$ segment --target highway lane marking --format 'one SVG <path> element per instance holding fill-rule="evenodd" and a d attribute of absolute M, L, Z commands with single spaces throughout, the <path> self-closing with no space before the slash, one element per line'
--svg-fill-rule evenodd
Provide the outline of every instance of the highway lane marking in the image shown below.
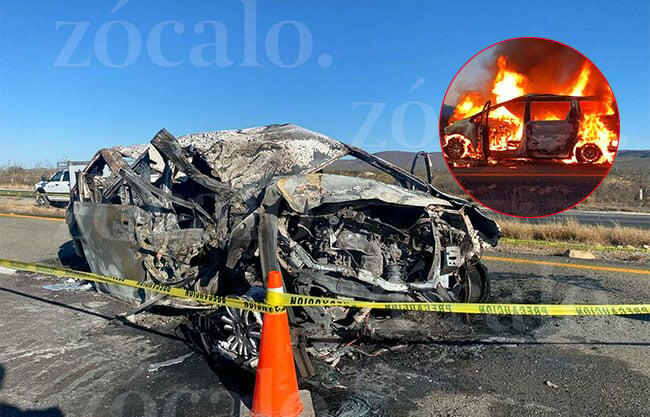
<path fill-rule="evenodd" d="M 0 217 L 24 218 L 52 221 L 64 222 L 66 220 L 62 218 L 47 217 L 41 216 L 25 215 L 9 213 L 0 213 Z"/>
<path fill-rule="evenodd" d="M 650 270 L 634 269 L 627 268 L 613 267 L 594 265 L 577 264 L 558 262 L 536 260 L 532 260 L 516 258 L 501 257 L 487 256 L 483 256 L 482 259 L 487 260 L 515 263 L 542 265 L 581 269 L 585 269 L 614 272 L 620 272 L 644 275 L 650 275 Z"/>
<path fill-rule="evenodd" d="M 587 214 L 589 215 L 594 214 L 601 215 L 601 216 L 614 214 L 612 215 L 626 216 L 628 215 L 633 216 L 637 216 L 650 217 L 650 212 L 632 212 L 610 211 L 584 210 L 577 210 L 572 213 L 565 213 L 568 214 L 575 214 L 573 215 Z"/>

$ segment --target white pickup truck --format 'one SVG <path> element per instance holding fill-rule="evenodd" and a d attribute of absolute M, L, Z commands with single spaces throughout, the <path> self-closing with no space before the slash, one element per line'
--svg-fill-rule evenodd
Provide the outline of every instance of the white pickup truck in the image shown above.
<path fill-rule="evenodd" d="M 37 204 L 48 206 L 53 203 L 68 203 L 70 196 L 70 190 L 76 185 L 76 172 L 84 169 L 87 163 L 78 161 L 62 162 L 57 163 L 57 172 L 48 180 L 42 180 L 34 185 Z"/>

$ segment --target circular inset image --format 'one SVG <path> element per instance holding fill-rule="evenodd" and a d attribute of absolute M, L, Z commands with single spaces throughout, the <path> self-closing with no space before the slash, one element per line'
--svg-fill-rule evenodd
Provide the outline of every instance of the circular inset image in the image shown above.
<path fill-rule="evenodd" d="M 443 155 L 452 173 L 462 188 L 476 200 L 491 209 L 511 216 L 534 217 L 552 215 L 572 207 L 582 201 L 600 184 L 611 168 L 619 143 L 619 116 L 615 99 L 608 82 L 592 62 L 571 47 L 551 40 L 536 38 L 518 38 L 498 43 L 483 50 L 468 61 L 455 76 L 446 92 L 440 116 L 440 136 Z"/>

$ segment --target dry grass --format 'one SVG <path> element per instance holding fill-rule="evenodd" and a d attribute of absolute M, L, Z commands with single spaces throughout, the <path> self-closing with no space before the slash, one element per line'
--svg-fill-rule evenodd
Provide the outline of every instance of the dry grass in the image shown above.
<path fill-rule="evenodd" d="M 641 247 L 645 245 L 650 245 L 650 230 L 630 227 L 613 227 L 582 225 L 573 220 L 562 222 L 543 224 L 532 224 L 510 220 L 499 220 L 504 237 L 515 239 L 568 242 L 613 246 L 628 246 Z"/>
<path fill-rule="evenodd" d="M 0 197 L 0 213 L 8 213 L 19 214 L 34 215 L 50 217 L 65 217 L 65 208 L 55 207 L 44 207 L 35 205 L 34 199 L 29 199 L 17 197 Z"/>
<path fill-rule="evenodd" d="M 23 184 L 9 183 L 0 182 L 0 188 L 6 189 L 25 190 L 32 191 L 34 190 L 33 183 L 31 187 Z M 37 181 L 33 182 L 36 183 Z"/>
<path fill-rule="evenodd" d="M 633 175 L 624 176 L 610 173 L 599 187 L 584 201 L 579 205 L 582 207 L 592 207 L 616 209 L 631 209 L 643 211 L 647 211 L 650 207 L 650 200 L 647 193 L 650 192 L 650 176 L 643 173 L 637 173 Z M 645 196 L 643 200 L 639 200 L 639 189 L 643 189 Z"/>
<path fill-rule="evenodd" d="M 43 167 L 27 168 L 15 165 L 0 167 L 0 188 L 32 188 L 34 184 L 41 180 L 42 177 L 50 178 L 54 173 L 56 169 L 48 167 Z"/>

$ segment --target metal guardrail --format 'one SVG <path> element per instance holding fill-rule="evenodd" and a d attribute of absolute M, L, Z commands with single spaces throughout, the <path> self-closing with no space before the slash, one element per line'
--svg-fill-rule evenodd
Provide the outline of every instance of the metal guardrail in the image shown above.
<path fill-rule="evenodd" d="M 32 190 L 20 189 L 12 189 L 0 188 L 0 196 L 16 197 L 35 198 L 36 192 Z M 69 197 L 69 193 L 47 193 L 48 196 L 63 197 Z"/>
<path fill-rule="evenodd" d="M 31 190 L 19 189 L 7 189 L 3 188 L 1 189 L 0 190 L 0 196 L 6 196 L 27 197 L 34 197 L 35 195 L 35 191 Z"/>

